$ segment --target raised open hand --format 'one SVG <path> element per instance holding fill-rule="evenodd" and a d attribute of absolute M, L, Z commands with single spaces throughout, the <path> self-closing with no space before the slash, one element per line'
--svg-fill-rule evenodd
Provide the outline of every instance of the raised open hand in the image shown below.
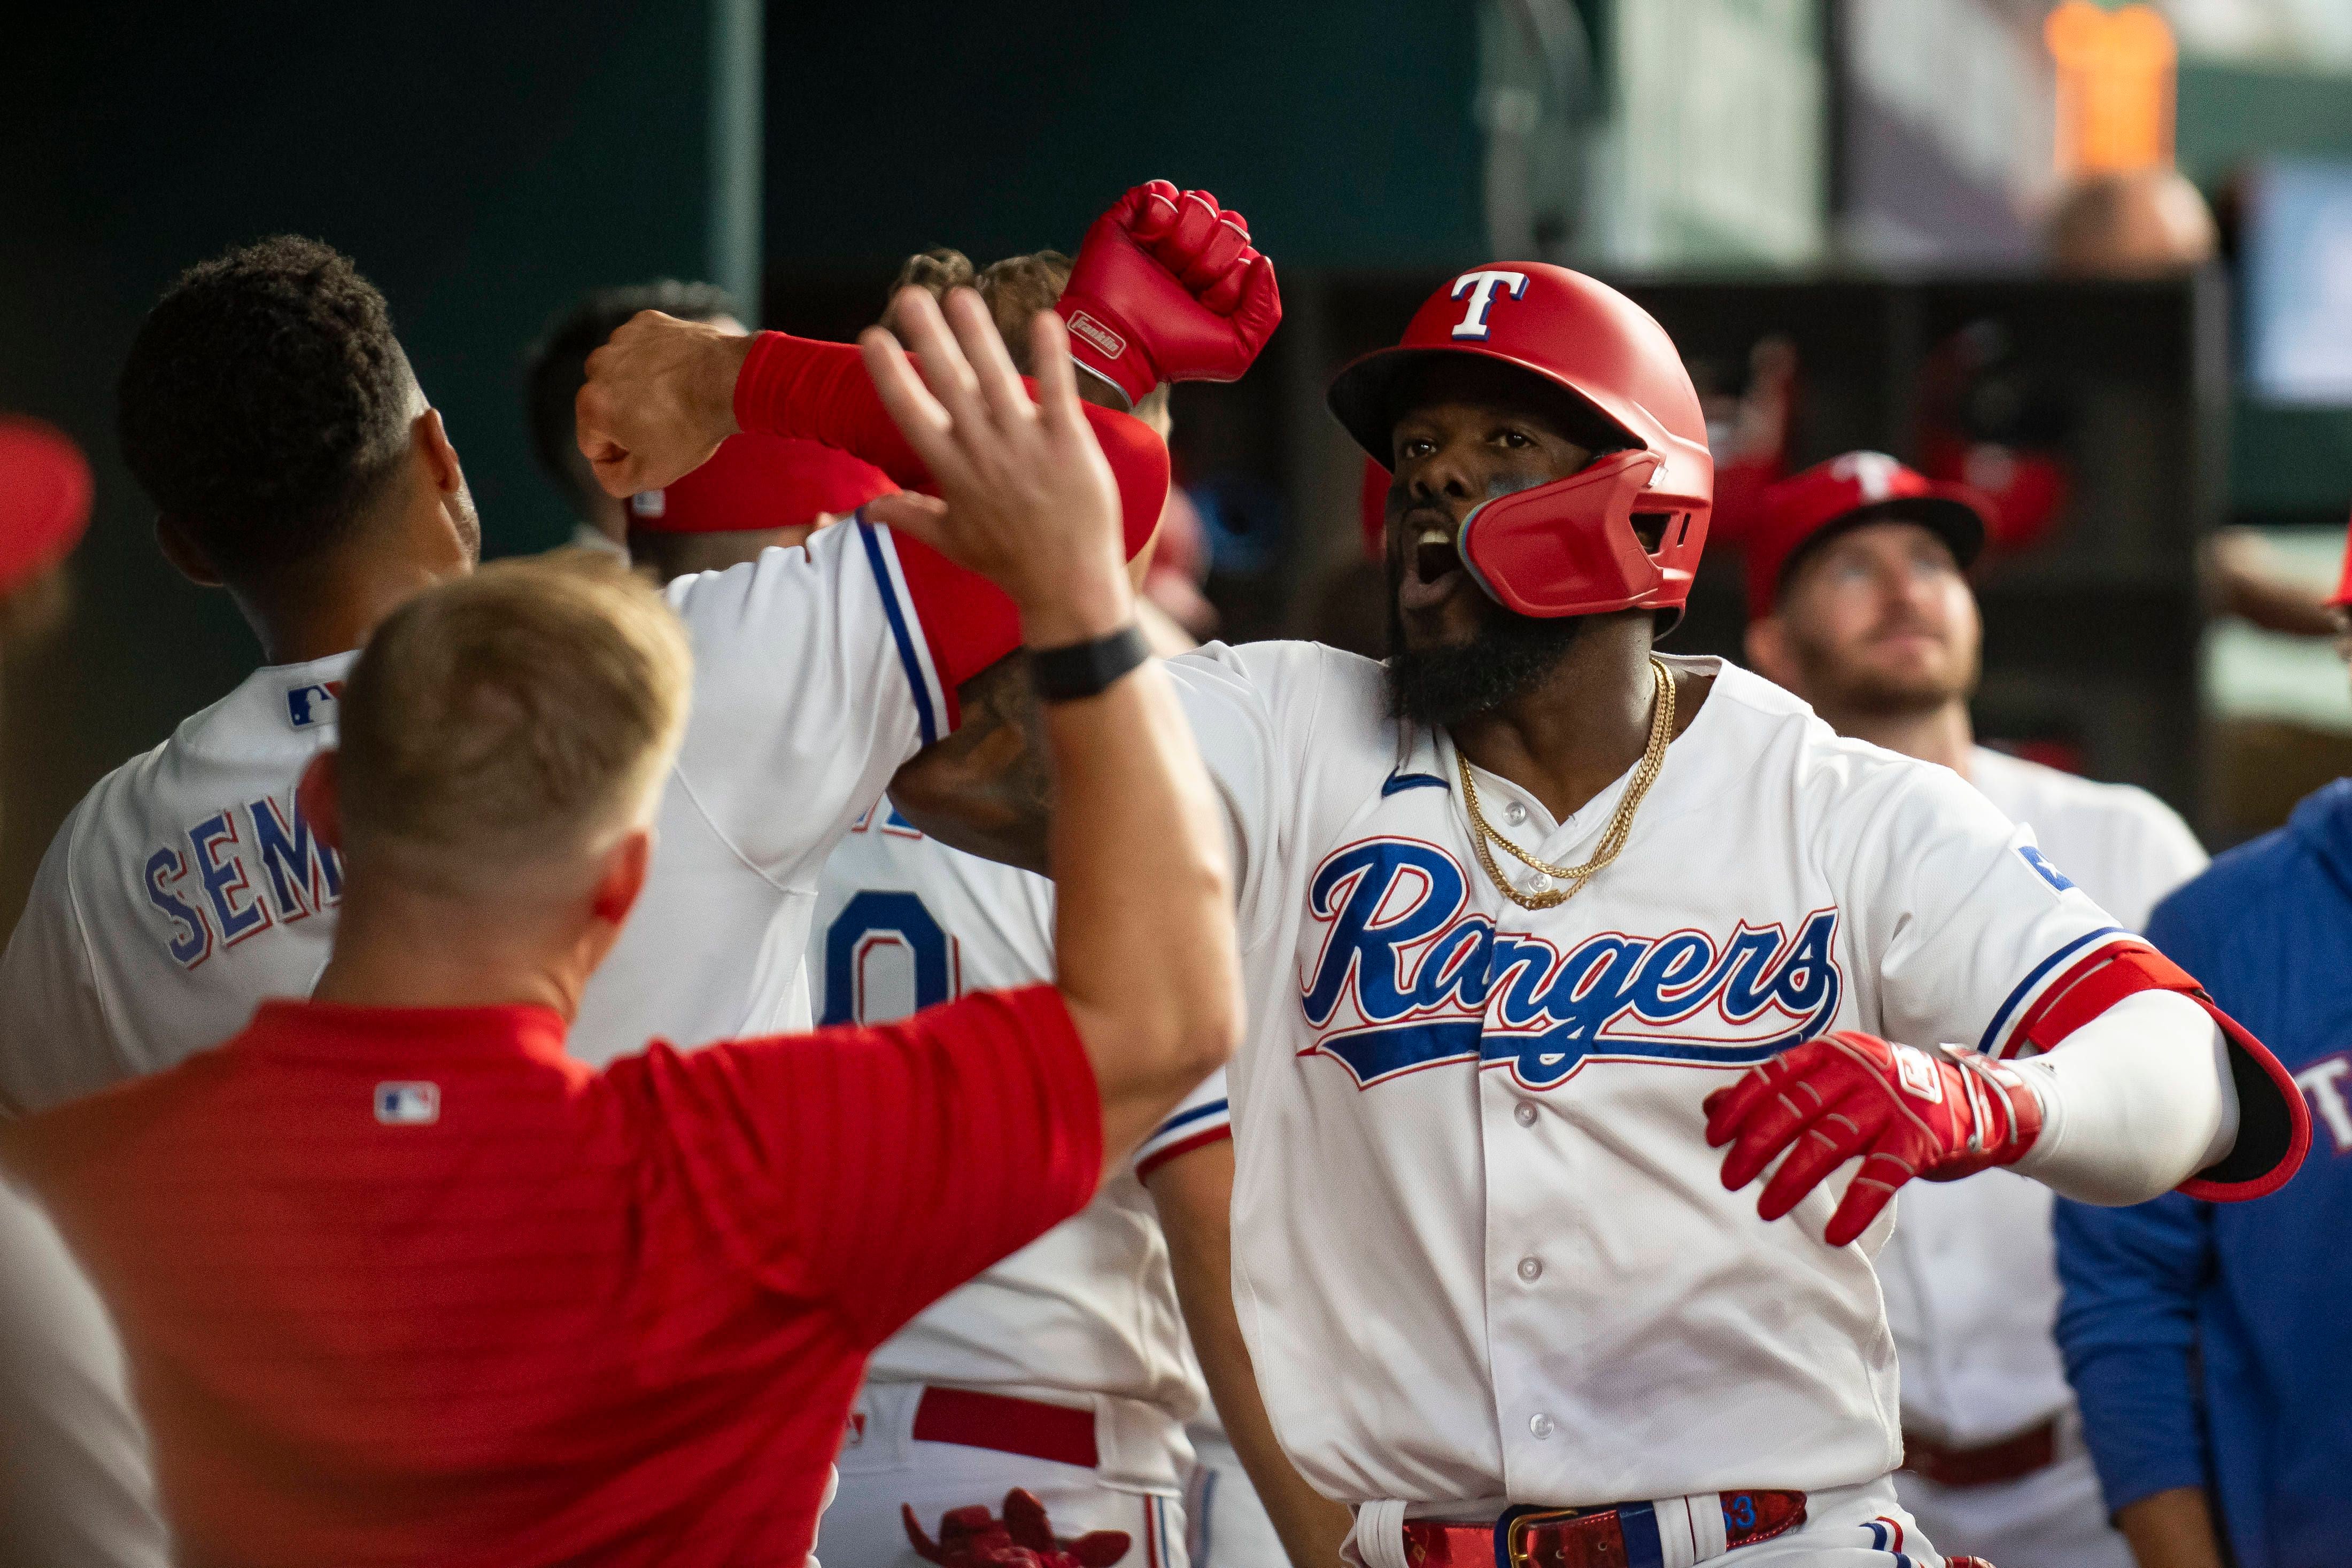
<path fill-rule="evenodd" d="M 942 308 L 922 289 L 901 292 L 894 311 L 920 362 L 920 374 L 893 334 L 876 327 L 860 337 L 866 362 L 886 408 L 929 469 L 940 492 L 939 498 L 904 492 L 868 503 L 866 517 L 900 529 L 1002 587 L 1020 609 L 1025 640 L 1039 647 L 1084 641 L 1118 630 L 1133 616 L 1116 486 L 1079 403 L 1062 322 L 1046 311 L 1031 324 L 1038 396 L 1033 402 L 977 293 L 954 289 Z"/>

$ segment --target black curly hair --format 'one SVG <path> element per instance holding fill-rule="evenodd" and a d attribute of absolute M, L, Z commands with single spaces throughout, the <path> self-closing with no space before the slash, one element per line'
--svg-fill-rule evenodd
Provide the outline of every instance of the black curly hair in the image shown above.
<path fill-rule="evenodd" d="M 166 290 L 138 332 L 118 382 L 118 423 L 125 461 L 159 508 L 184 527 L 219 570 L 232 574 L 283 569 L 328 547 L 362 514 L 404 453 L 415 385 L 381 294 L 341 253 L 314 239 L 278 235 L 190 267 Z"/>
<path fill-rule="evenodd" d="M 543 471 L 577 514 L 585 517 L 593 498 L 575 463 L 574 401 L 585 379 L 584 360 L 621 326 L 642 310 L 654 309 L 684 320 L 701 321 L 740 314 L 731 295 L 716 285 L 665 278 L 643 285 L 597 289 L 585 294 L 551 321 L 526 358 L 526 398 L 535 455 Z"/>

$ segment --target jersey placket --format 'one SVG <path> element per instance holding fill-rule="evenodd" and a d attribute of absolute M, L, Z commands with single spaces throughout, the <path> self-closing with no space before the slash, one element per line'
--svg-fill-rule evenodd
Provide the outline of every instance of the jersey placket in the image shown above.
<path fill-rule="evenodd" d="M 1484 1235 L 1488 1366 L 1507 1495 L 1554 1496 L 1573 1479 L 1570 1454 L 1589 1437 L 1580 1404 L 1570 1395 L 1601 1370 L 1581 1364 L 1583 1338 L 1573 1326 L 1606 1285 L 1596 1276 L 1602 1251 L 1587 1205 L 1556 1201 L 1559 1194 L 1598 1194 L 1604 1180 L 1591 1150 L 1548 1100 L 1570 1092 L 1568 1082 L 1530 1090 L 1496 1053 L 1508 1057 L 1502 1010 L 1511 993 L 1534 994 L 1546 975 L 1532 964 L 1553 964 L 1591 918 L 1583 913 L 1593 889 L 1552 910 L 1530 910 L 1504 896 L 1475 862 L 1470 873 L 1477 904 L 1492 913 L 1497 946 L 1490 966 L 1478 1098 L 1486 1196 Z M 1589 857 L 1631 777 L 1622 778 L 1559 824 L 1530 793 L 1480 769 L 1477 779 L 1482 812 L 1489 824 L 1534 858 L 1559 866 Z M 1557 882 L 1496 850 L 1496 865 L 1525 893 L 1552 892 Z M 1506 941 L 1542 943 L 1522 979 L 1509 977 Z"/>

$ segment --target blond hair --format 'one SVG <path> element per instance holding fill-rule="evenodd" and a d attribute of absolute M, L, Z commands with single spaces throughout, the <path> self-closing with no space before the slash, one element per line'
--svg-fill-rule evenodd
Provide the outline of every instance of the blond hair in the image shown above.
<path fill-rule="evenodd" d="M 941 301 L 951 288 L 973 287 L 981 296 L 1016 369 L 1024 376 L 1036 373 L 1032 361 L 1030 323 L 1037 314 L 1052 308 L 1066 287 L 1073 265 L 1070 257 L 1055 250 L 1047 250 L 1005 257 L 977 272 L 965 254 L 949 247 L 934 247 L 906 258 L 890 289 L 890 301 L 879 324 L 903 338 L 894 316 L 898 293 L 908 287 L 921 287 Z M 1132 413 L 1150 423 L 1166 410 L 1168 394 L 1164 382 L 1138 402 Z"/>
<path fill-rule="evenodd" d="M 410 873 L 459 884 L 531 862 L 584 856 L 646 816 L 681 739 L 688 702 L 692 661 L 681 623 L 653 585 L 603 552 L 570 551 L 498 563 L 413 599 L 377 629 L 353 670 L 340 703 L 340 792 L 346 850 L 398 852 Z"/>

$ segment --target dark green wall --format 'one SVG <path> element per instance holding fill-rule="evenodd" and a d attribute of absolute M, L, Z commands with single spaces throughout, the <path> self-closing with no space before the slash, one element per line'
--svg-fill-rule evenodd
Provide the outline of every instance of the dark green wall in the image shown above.
<path fill-rule="evenodd" d="M 1465 0 L 1289 0 L 1275 5 L 1223 0 L 1139 5 L 1045 0 L 1013 7 L 906 1 L 891 7 L 772 5 L 768 37 L 767 252 L 775 268 L 883 266 L 926 244 L 950 243 L 982 259 L 1049 245 L 1074 247 L 1087 223 L 1123 189 L 1153 176 L 1208 189 L 1247 215 L 1266 250 L 1289 267 L 1447 267 L 1482 251 L 1480 142 L 1471 113 L 1475 89 L 1475 8 Z"/>
<path fill-rule="evenodd" d="M 98 475 L 98 512 L 77 561 L 78 614 L 61 643 L 11 659 L 6 672 L 5 829 L 0 829 L 0 930 L 12 924 L 34 862 L 58 821 L 93 779 L 231 687 L 255 664 L 257 649 L 226 601 L 179 580 L 154 554 L 146 505 L 116 457 L 110 419 L 113 372 L 146 307 L 176 270 L 231 244 L 279 229 L 312 233 L 347 250 L 384 290 L 425 387 L 450 421 L 494 550 L 540 548 L 566 528 L 530 465 L 517 390 L 520 356 L 546 317 L 582 287 L 703 266 L 709 66 L 702 4 L 578 0 L 560 5 L 417 0 L 407 5 L 76 6 L 56 18 L 37 68 L 14 61 L 0 131 L 0 402 L 62 423 L 89 449 Z"/>

